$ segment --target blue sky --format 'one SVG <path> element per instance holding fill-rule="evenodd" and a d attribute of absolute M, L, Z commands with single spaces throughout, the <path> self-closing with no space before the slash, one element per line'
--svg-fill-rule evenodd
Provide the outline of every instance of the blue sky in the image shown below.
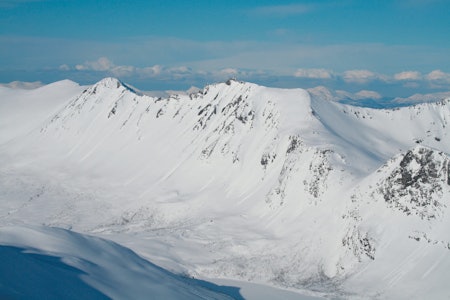
<path fill-rule="evenodd" d="M 45 83 L 68 78 L 84 84 L 94 82 L 106 76 L 114 76 L 141 89 L 186 89 L 192 85 L 199 86 L 233 77 L 270 86 L 307 88 L 319 85 L 356 92 L 362 90 L 373 90 L 384 96 L 406 96 L 416 93 L 427 93 L 450 90 L 450 17 L 450 0 L 375 0 L 371 1 L 341 0 L 302 1 L 206 0 L 187 1 L 43 0 L 0 0 L 0 82 L 21 81 L 41 81 Z"/>

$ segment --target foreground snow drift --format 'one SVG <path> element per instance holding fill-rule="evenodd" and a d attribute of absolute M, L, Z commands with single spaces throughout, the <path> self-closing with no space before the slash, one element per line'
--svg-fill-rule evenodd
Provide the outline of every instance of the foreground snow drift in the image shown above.
<path fill-rule="evenodd" d="M 143 259 L 130 250 L 110 241 L 83 235 L 62 229 L 43 227 L 1 227 L 0 232 L 0 253 L 2 260 L 0 264 L 0 298 L 5 299 L 155 299 L 233 299 L 223 294 L 205 289 L 191 280 L 185 279 L 171 273 Z M 209 284 L 213 288 L 219 289 L 217 285 Z M 237 287 L 235 294 L 239 295 Z"/>

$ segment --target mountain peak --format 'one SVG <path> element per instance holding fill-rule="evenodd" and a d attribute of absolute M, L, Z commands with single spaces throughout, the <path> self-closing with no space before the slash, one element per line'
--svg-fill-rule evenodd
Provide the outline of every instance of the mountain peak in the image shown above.
<path fill-rule="evenodd" d="M 231 78 L 227 80 L 226 81 L 213 83 L 206 86 L 205 88 L 216 86 L 239 86 L 250 85 L 254 85 L 256 86 L 257 84 L 252 83 L 244 81 L 241 81 L 234 78 Z"/>
<path fill-rule="evenodd" d="M 124 89 L 129 91 L 135 94 L 142 95 L 142 92 L 139 91 L 131 86 L 124 83 L 118 79 L 113 77 L 107 77 L 94 84 L 91 88 L 92 94 L 96 94 L 98 90 L 102 90 L 105 89 L 109 90 Z"/>
<path fill-rule="evenodd" d="M 101 80 L 94 85 L 94 87 L 96 86 L 100 86 L 110 88 L 119 88 L 124 85 L 123 84 L 121 81 L 115 78 L 111 77 L 108 77 Z"/>
<path fill-rule="evenodd" d="M 225 82 L 227 85 L 231 85 L 233 83 L 244 83 L 241 81 L 239 81 L 235 78 L 231 78 L 229 79 Z"/>

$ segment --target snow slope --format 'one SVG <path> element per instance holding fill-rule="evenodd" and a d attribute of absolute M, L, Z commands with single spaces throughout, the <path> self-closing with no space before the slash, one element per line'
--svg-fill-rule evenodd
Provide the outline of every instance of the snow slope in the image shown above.
<path fill-rule="evenodd" d="M 73 97 L 80 93 L 85 87 L 80 86 L 76 83 L 68 80 L 64 80 L 34 89 L 24 89 L 0 86 L 0 144 L 4 143 L 16 137 L 25 135 L 37 127 L 47 118 L 58 111 L 63 105 Z"/>
<path fill-rule="evenodd" d="M 112 242 L 61 229 L 46 227 L 16 227 L 0 227 L 0 250 L 3 262 L 0 266 L 0 297 L 8 299 L 148 299 L 233 299 L 226 295 L 203 288 L 189 280 L 173 274 L 143 259 L 130 250 Z"/>
<path fill-rule="evenodd" d="M 301 89 L 286 90 L 269 88 L 234 80 L 208 86 L 196 93 L 159 98 L 143 95 L 116 79 L 107 78 L 70 99 L 57 113 L 47 118 L 28 136 L 0 146 L 0 224 L 41 224 L 62 227 L 107 237 L 127 246 L 165 268 L 199 277 L 236 279 L 318 292 L 329 297 L 359 298 L 376 297 L 393 299 L 432 296 L 444 299 L 450 294 L 443 279 L 448 278 L 449 240 L 445 233 L 450 221 L 448 203 L 450 197 L 449 164 L 450 142 L 448 135 L 450 105 L 449 100 L 395 109 L 376 110 L 339 104 Z"/>

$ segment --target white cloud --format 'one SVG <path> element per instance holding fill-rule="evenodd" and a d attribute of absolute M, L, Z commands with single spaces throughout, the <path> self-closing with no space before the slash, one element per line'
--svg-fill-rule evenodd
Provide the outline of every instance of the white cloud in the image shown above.
<path fill-rule="evenodd" d="M 450 73 L 446 73 L 440 70 L 435 70 L 426 75 L 426 79 L 430 81 L 437 81 L 450 82 Z"/>
<path fill-rule="evenodd" d="M 178 66 L 180 67 L 175 67 L 167 68 L 163 69 L 162 75 L 163 75 L 167 78 L 172 78 L 177 80 L 181 79 L 185 79 L 191 77 L 194 73 L 189 67 L 183 66 Z"/>
<path fill-rule="evenodd" d="M 301 85 L 298 81 L 303 79 L 306 86 L 311 83 L 310 78 L 321 84 L 333 86 L 342 80 L 354 88 L 370 83 L 373 90 L 373 85 L 385 84 L 395 88 L 401 83 L 402 87 L 410 89 L 429 88 L 443 88 L 450 83 L 450 74 L 439 70 L 435 70 L 426 75 L 416 71 L 406 71 L 389 75 L 381 74 L 365 69 L 352 69 L 342 72 L 337 72 L 331 69 L 317 68 L 302 68 L 288 71 L 282 70 L 275 71 L 270 68 L 257 69 L 249 67 L 235 67 L 236 63 L 231 62 L 227 63 L 228 67 L 221 65 L 209 64 L 205 65 L 192 63 L 188 65 L 170 66 L 157 65 L 140 67 L 129 65 L 117 65 L 105 56 L 93 61 L 87 61 L 82 64 L 70 65 L 64 64 L 59 66 L 59 71 L 84 72 L 97 72 L 102 76 L 112 76 L 122 78 L 133 78 L 139 80 L 150 78 L 160 81 L 185 82 L 192 84 L 202 84 L 206 82 L 219 82 L 231 78 L 263 84 L 269 84 L 273 81 L 273 77 L 281 76 L 288 81 L 290 86 Z M 346 97 L 354 99 L 380 99 L 381 95 L 374 91 L 363 90 Z"/>
<path fill-rule="evenodd" d="M 381 79 L 384 77 L 368 70 L 348 70 L 343 73 L 342 77 L 346 82 L 353 83 L 366 83 L 377 79 Z"/>
<path fill-rule="evenodd" d="M 65 64 L 59 66 L 59 70 L 64 71 L 69 71 L 71 69 L 69 65 Z"/>
<path fill-rule="evenodd" d="M 120 77 L 125 76 L 123 77 L 130 76 L 135 73 L 135 70 L 136 68 L 132 66 L 115 66 L 108 70 L 114 75 Z"/>
<path fill-rule="evenodd" d="M 75 69 L 80 71 L 82 70 L 103 71 L 108 71 L 112 69 L 115 65 L 107 58 L 106 57 L 102 57 L 95 61 L 88 61 L 83 64 L 79 64 L 75 66 Z"/>
<path fill-rule="evenodd" d="M 0 83 L 0 86 L 7 87 L 13 89 L 23 89 L 27 90 L 34 89 L 38 88 L 44 85 L 42 82 L 38 81 L 32 82 L 14 81 L 13 82 L 2 84 L 4 83 Z"/>
<path fill-rule="evenodd" d="M 440 68 L 447 69 L 448 48 L 443 47 L 386 45 L 373 43 L 367 44 L 319 44 L 297 43 L 288 38 L 289 42 L 281 42 L 277 37 L 275 41 L 268 39 L 264 41 L 250 40 L 222 41 L 201 41 L 171 38 L 141 37 L 129 38 L 125 40 L 110 42 L 100 41 L 63 39 L 35 37 L 0 36 L 0 53 L 3 53 L 2 68 L 11 70 L 33 68 L 38 69 L 41 65 L 56 66 L 68 63 L 73 72 L 75 64 L 81 63 L 88 57 L 106 57 L 114 62 L 125 62 L 129 65 L 141 68 L 155 65 L 170 66 L 183 65 L 188 66 L 195 70 L 203 70 L 207 72 L 212 72 L 230 67 L 248 70 L 260 69 L 269 71 L 273 74 L 280 74 L 284 76 L 293 75 L 297 66 L 293 66 L 293 62 L 304 68 L 324 67 L 341 72 L 345 70 L 356 70 L 360 69 L 377 70 L 382 66 L 387 66 L 391 69 L 401 71 L 407 64 L 411 70 L 419 70 L 425 66 L 434 66 L 439 63 Z M 43 53 L 39 57 L 39 66 L 34 62 L 32 56 L 25 53 Z M 294 37 L 303 40 L 308 40 L 308 34 L 303 35 Z M 321 5 L 314 4 L 314 9 L 319 9 Z M 343 74 L 335 74 L 334 78 L 339 77 Z M 22 59 L 25 55 L 30 59 Z"/>
<path fill-rule="evenodd" d="M 295 77 L 305 78 L 318 79 L 330 79 L 333 77 L 333 73 L 331 71 L 324 69 L 298 69 L 294 74 Z"/>
<path fill-rule="evenodd" d="M 138 68 L 136 71 L 142 76 L 147 77 L 154 77 L 159 75 L 160 74 L 161 74 L 163 68 L 159 65 L 154 65 L 156 66 L 151 66 L 142 68 Z"/>
<path fill-rule="evenodd" d="M 382 97 L 378 92 L 366 90 L 362 90 L 354 94 L 354 98 L 359 100 L 362 99 L 381 99 Z"/>
<path fill-rule="evenodd" d="M 223 69 L 218 71 L 220 72 L 217 72 L 221 75 L 228 76 L 235 76 L 239 73 L 238 69 L 234 68 L 227 68 Z"/>
<path fill-rule="evenodd" d="M 110 60 L 106 57 L 101 57 L 95 61 L 88 61 L 82 64 L 75 65 L 74 70 L 81 71 L 86 71 L 105 72 L 117 77 L 127 77 L 132 76 L 136 74 L 143 74 L 148 76 L 153 77 L 152 75 L 156 75 L 160 73 L 160 67 L 158 66 L 139 68 L 133 66 L 127 65 L 116 65 Z M 73 69 L 72 68 L 66 64 L 62 64 L 58 69 L 66 71 Z"/>
<path fill-rule="evenodd" d="M 181 66 L 177 67 L 173 67 L 168 69 L 169 72 L 174 73 L 183 74 L 187 73 L 191 73 L 191 69 L 186 66 Z"/>
<path fill-rule="evenodd" d="M 401 72 L 394 75 L 394 79 L 399 81 L 412 80 L 418 80 L 422 79 L 422 76 L 420 72 L 416 71 L 403 71 L 405 72 Z"/>

